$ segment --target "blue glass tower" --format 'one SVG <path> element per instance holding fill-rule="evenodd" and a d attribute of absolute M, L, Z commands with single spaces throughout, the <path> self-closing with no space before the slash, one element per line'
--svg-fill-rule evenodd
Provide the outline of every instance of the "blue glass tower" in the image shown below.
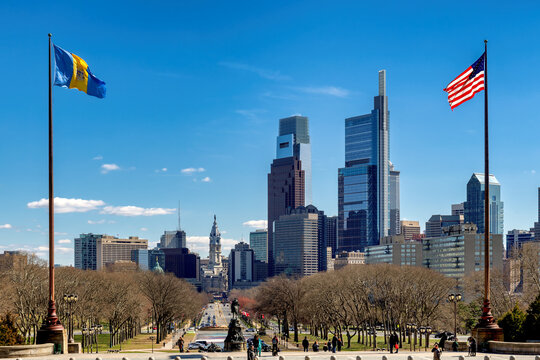
<path fill-rule="evenodd" d="M 386 72 L 382 69 L 379 73 L 379 95 L 374 97 L 374 109 L 368 114 L 345 119 L 345 167 L 338 170 L 338 251 L 363 251 L 366 246 L 378 245 L 380 237 L 388 236 L 390 228 L 389 179 L 389 116 L 386 92 Z"/>
<path fill-rule="evenodd" d="M 467 185 L 467 200 L 464 204 L 464 221 L 476 224 L 478 228 L 478 233 L 484 233 L 484 202 L 485 176 L 481 173 L 473 173 L 473 174 Z M 490 232 L 493 234 L 503 234 L 504 230 L 504 212 L 503 203 L 501 200 L 501 186 L 495 176 L 490 173 L 489 180 L 489 187 L 490 201 L 489 205 L 490 225 Z"/>

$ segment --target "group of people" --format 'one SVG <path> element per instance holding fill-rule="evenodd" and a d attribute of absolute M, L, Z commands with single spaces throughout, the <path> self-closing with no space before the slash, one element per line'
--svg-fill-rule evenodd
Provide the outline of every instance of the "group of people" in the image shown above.
<path fill-rule="evenodd" d="M 248 351 L 247 349 L 248 355 L 248 360 L 254 360 L 256 356 L 261 357 L 262 347 L 262 340 L 260 339 L 258 334 L 257 333 L 254 337 L 252 342 L 248 344 Z M 274 343 L 274 338 L 273 341 Z"/>

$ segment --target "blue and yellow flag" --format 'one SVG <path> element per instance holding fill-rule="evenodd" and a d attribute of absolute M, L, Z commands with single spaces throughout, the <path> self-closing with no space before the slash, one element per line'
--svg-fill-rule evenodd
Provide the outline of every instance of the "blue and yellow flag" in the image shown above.
<path fill-rule="evenodd" d="M 87 64 L 82 58 L 59 47 L 54 45 L 55 60 L 56 64 L 55 69 L 55 76 L 54 85 L 69 88 L 75 88 L 88 94 L 100 98 L 104 98 L 106 94 L 106 90 L 105 83 L 92 74 Z"/>

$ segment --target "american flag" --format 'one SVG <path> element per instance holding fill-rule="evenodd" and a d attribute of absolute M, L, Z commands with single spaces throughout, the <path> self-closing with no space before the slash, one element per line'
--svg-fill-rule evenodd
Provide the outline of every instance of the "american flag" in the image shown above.
<path fill-rule="evenodd" d="M 448 84 L 444 91 L 448 93 L 448 101 L 452 110 L 466 101 L 472 99 L 476 93 L 484 90 L 484 78 L 485 56 L 485 52 L 481 57 L 456 78 Z"/>

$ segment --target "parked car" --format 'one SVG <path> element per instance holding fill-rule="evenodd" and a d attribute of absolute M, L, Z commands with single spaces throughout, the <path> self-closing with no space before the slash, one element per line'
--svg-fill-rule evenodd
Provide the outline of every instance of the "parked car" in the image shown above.
<path fill-rule="evenodd" d="M 188 344 L 188 350 L 201 350 L 208 346 L 208 345 L 207 341 L 201 340 L 199 340 Z"/>
<path fill-rule="evenodd" d="M 204 346 L 204 348 L 199 350 L 199 351 L 212 352 L 221 352 L 222 350 L 222 348 L 214 343 L 210 343 L 209 345 Z"/>
<path fill-rule="evenodd" d="M 248 332 L 254 332 L 257 331 L 253 328 L 249 328 L 245 331 Z"/>

